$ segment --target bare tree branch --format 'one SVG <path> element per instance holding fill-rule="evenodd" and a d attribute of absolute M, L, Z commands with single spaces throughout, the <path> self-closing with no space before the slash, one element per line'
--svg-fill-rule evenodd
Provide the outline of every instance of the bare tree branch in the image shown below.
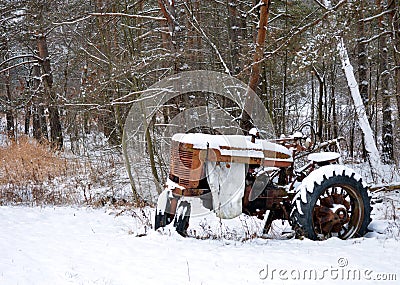
<path fill-rule="evenodd" d="M 366 39 L 359 42 L 362 43 L 368 43 L 380 38 L 380 37 L 388 34 L 392 34 L 392 32 L 390 31 L 385 31 L 368 39 Z"/>
<path fill-rule="evenodd" d="M 42 61 L 42 58 L 39 57 L 33 54 L 28 55 L 28 54 L 24 55 L 20 55 L 9 58 L 0 63 L 0 67 L 1 66 L 9 62 L 17 59 L 28 58 L 33 58 L 40 62 Z"/>
<path fill-rule="evenodd" d="M 374 15 L 370 17 L 362 19 L 359 21 L 368 22 L 381 17 L 387 14 L 389 14 L 393 11 L 391 8 L 390 10 L 386 10 L 376 15 Z"/>
<path fill-rule="evenodd" d="M 242 72 L 246 71 L 250 69 L 251 69 L 254 64 L 258 64 L 265 61 L 267 59 L 272 55 L 279 51 L 288 45 L 293 38 L 298 35 L 302 33 L 312 27 L 318 24 L 327 17 L 331 14 L 335 12 L 344 4 L 347 3 L 347 0 L 342 0 L 331 9 L 327 9 L 327 11 L 319 18 L 301 27 L 299 27 L 290 35 L 284 38 L 278 39 L 277 42 L 282 41 L 280 40 L 286 39 L 281 45 L 277 47 L 274 51 L 266 53 L 267 55 L 260 59 L 259 61 L 255 62 L 248 66 L 243 69 Z"/>
<path fill-rule="evenodd" d="M 141 15 L 134 14 L 120 13 L 89 13 L 90 16 L 96 16 L 105 17 L 114 16 L 123 17 L 134 18 L 152 20 L 161 21 L 165 21 L 167 20 L 163 17 L 157 17 Z"/>
<path fill-rule="evenodd" d="M 31 60 L 33 61 L 29 61 L 21 62 L 12 66 L 8 67 L 4 69 L 0 70 L 0 73 L 4 73 L 10 70 L 22 65 L 34 63 L 38 63 L 40 61 L 36 60 Z"/>
<path fill-rule="evenodd" d="M 81 17 L 74 19 L 68 20 L 61 22 L 53 22 L 53 24 L 57 26 L 64 25 L 68 25 L 73 24 L 86 20 L 91 17 L 93 16 L 91 15 L 86 15 L 88 16 Z"/>
<path fill-rule="evenodd" d="M 227 74 L 231 75 L 230 69 L 229 68 L 225 62 L 221 54 L 216 46 L 207 35 L 201 27 L 196 18 L 190 10 L 186 3 L 184 3 L 184 5 L 191 18 L 194 21 L 189 21 L 192 26 L 197 30 L 210 45 L 214 50 L 217 55 Z"/>

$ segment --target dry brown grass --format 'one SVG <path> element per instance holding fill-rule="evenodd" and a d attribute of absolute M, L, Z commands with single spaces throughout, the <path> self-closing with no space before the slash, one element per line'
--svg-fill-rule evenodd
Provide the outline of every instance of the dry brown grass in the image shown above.
<path fill-rule="evenodd" d="M 39 205 L 50 204 L 57 205 L 76 200 L 75 194 L 65 189 L 58 189 L 55 186 L 60 177 L 66 177 L 68 168 L 70 163 L 55 152 L 48 145 L 39 143 L 31 139 L 22 137 L 16 142 L 9 142 L 6 146 L 0 147 L 0 205 L 17 204 L 26 204 Z"/>
<path fill-rule="evenodd" d="M 35 183 L 42 183 L 46 181 L 50 181 L 57 177 L 65 175 L 67 170 L 67 161 L 59 156 L 47 145 L 37 143 L 36 141 L 25 138 L 20 138 L 17 143 L 14 142 L 5 147 L 0 147 L 0 184 L 25 185 L 30 182 Z"/>
<path fill-rule="evenodd" d="M 121 206 L 131 206 L 133 199 L 122 192 L 125 183 L 118 181 L 123 163 L 121 157 L 112 153 L 95 156 L 77 156 L 53 151 L 49 145 L 39 143 L 35 140 L 27 138 L 19 138 L 18 142 L 9 142 L 6 146 L 0 147 L 0 205 L 75 205 L 84 204 L 95 207 L 101 207 L 106 205 Z"/>

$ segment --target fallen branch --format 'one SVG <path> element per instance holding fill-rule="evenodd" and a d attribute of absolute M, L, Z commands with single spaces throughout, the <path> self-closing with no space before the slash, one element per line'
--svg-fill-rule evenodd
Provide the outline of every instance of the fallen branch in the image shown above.
<path fill-rule="evenodd" d="M 392 191 L 399 190 L 400 188 L 400 182 L 392 182 L 394 183 L 386 184 L 375 184 L 370 186 L 369 189 L 371 192 L 375 192 L 375 193 L 379 192 L 383 192 L 383 191 L 387 192 L 388 191 Z"/>

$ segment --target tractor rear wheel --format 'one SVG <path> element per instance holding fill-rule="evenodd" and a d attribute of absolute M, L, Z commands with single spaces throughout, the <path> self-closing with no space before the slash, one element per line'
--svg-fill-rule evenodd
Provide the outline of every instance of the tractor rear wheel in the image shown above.
<path fill-rule="evenodd" d="M 335 236 L 342 239 L 346 239 L 363 236 L 367 233 L 370 220 L 371 207 L 367 189 L 363 184 L 361 178 L 350 169 L 339 165 L 329 165 L 316 170 L 312 172 L 309 179 L 304 179 L 299 191 L 293 200 L 291 218 L 292 225 L 298 235 L 304 236 L 313 240 L 324 239 Z"/>

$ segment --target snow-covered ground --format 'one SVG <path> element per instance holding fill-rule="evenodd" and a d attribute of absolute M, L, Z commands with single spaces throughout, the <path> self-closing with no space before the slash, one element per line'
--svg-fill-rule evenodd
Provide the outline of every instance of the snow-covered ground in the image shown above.
<path fill-rule="evenodd" d="M 191 220 L 191 232 L 197 231 L 196 236 L 201 236 L 201 231 L 217 232 L 218 226 L 227 238 L 229 233 L 237 233 L 231 238 L 209 239 L 183 238 L 167 229 L 162 232 L 155 232 L 150 227 L 154 209 L 149 208 L 126 211 L 119 215 L 117 210 L 65 207 L 0 207 L 0 284 L 111 284 L 353 284 L 399 284 L 400 276 L 400 239 L 398 233 L 385 234 L 390 221 L 378 220 L 374 221 L 372 228 L 384 234 L 372 233 L 366 237 L 344 241 L 334 238 L 324 241 L 268 239 L 258 238 L 239 240 L 262 224 L 252 218 L 239 217 L 233 220 L 224 221 L 222 226 L 213 215 L 197 217 Z M 394 281 L 377 281 L 383 278 L 397 279 Z"/>
<path fill-rule="evenodd" d="M 112 198 L 131 201 L 129 185 L 122 165 L 113 155 L 107 155 L 96 149 L 92 152 L 83 148 L 82 153 L 90 153 L 101 167 L 93 168 L 98 174 L 91 180 L 85 176 L 70 179 L 77 191 L 85 192 L 85 200 L 80 195 L 76 206 L 52 207 L 0 206 L 0 285 L 89 284 L 244 284 L 400 284 L 400 192 L 378 192 L 373 195 L 374 207 L 370 229 L 374 231 L 361 238 L 343 241 L 335 238 L 317 242 L 308 240 L 284 239 L 280 232 L 288 226 L 276 221 L 267 239 L 262 236 L 263 221 L 242 215 L 232 220 L 218 220 L 214 214 L 200 215 L 190 219 L 189 238 L 182 238 L 170 227 L 156 232 L 151 228 L 154 217 L 154 208 L 116 210 L 109 204 L 99 209 L 82 207 L 89 200 L 91 205 L 103 204 L 95 201 L 104 199 L 105 203 Z M 364 164 L 354 166 L 367 182 L 372 183 L 368 169 Z M 400 181 L 397 172 L 389 165 L 385 171 L 388 181 Z M 67 187 L 62 183 L 56 183 L 56 190 Z M 120 164 L 116 169 L 110 168 L 110 164 Z M 28 200 L 24 205 L 36 205 Z M 0 146 L 3 137 L 0 133 Z"/>

